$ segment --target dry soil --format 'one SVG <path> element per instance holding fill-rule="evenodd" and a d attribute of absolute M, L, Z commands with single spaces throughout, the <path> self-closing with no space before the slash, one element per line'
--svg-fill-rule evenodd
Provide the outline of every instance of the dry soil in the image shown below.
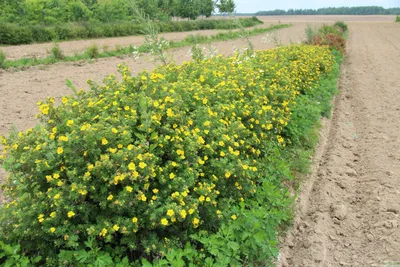
<path fill-rule="evenodd" d="M 282 244 L 281 257 L 281 266 L 400 266 L 400 140 L 399 136 L 400 122 L 400 23 L 368 23 L 360 24 L 351 23 L 350 28 L 350 37 L 348 41 L 348 54 L 344 64 L 340 84 L 340 94 L 336 99 L 332 122 L 326 122 L 319 148 L 314 162 L 312 175 L 302 186 L 297 205 L 295 223 Z"/>

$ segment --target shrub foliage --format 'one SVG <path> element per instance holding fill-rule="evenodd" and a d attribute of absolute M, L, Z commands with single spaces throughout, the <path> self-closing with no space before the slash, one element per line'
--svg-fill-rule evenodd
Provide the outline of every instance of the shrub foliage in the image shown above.
<path fill-rule="evenodd" d="M 348 26 L 343 22 L 336 22 L 333 26 L 329 25 L 324 25 L 317 29 L 312 29 L 309 25 L 306 29 L 306 43 L 321 46 L 328 46 L 332 50 L 340 51 L 343 55 L 346 51 L 346 37 L 348 30 Z"/>
<path fill-rule="evenodd" d="M 146 25 L 129 22 L 109 23 L 88 22 L 77 24 L 65 24 L 52 26 L 32 25 L 20 25 L 0 22 L 0 44 L 7 44 L 11 45 L 47 42 L 55 40 L 62 40 L 81 39 L 107 37 L 113 37 L 135 35 L 140 35 L 144 34 Z M 212 29 L 234 29 L 238 27 L 236 21 L 233 19 L 226 20 L 217 19 L 213 20 L 179 21 L 169 21 L 156 23 L 160 32 L 178 32 L 199 30 Z M 244 27 L 251 27 L 263 23 L 255 17 L 251 18 L 239 18 Z"/>
<path fill-rule="evenodd" d="M 163 266 L 241 266 L 257 262 L 263 265 L 277 255 L 277 228 L 291 217 L 289 207 L 291 200 L 283 181 L 291 179 L 290 165 L 284 155 L 300 138 L 306 135 L 321 114 L 323 102 L 321 96 L 331 94 L 327 86 L 320 86 L 320 81 L 331 75 L 335 69 L 335 60 L 328 48 L 313 46 L 290 46 L 256 53 L 250 57 L 237 55 L 229 58 L 220 57 L 186 63 L 181 66 L 170 65 L 133 76 L 127 67 L 120 66 L 121 81 L 112 75 L 106 78 L 102 86 L 89 81 L 91 90 L 78 92 L 71 97 L 63 97 L 60 105 L 55 105 L 53 98 L 39 104 L 42 124 L 25 132 L 15 133 L 4 139 L 3 163 L 9 175 L 5 189 L 10 201 L 2 209 L 0 220 L 0 242 L 1 247 L 21 245 L 13 251 L 43 265 L 78 265 L 100 261 L 104 263 L 113 260 L 123 266 L 133 262 L 137 264 Z"/>

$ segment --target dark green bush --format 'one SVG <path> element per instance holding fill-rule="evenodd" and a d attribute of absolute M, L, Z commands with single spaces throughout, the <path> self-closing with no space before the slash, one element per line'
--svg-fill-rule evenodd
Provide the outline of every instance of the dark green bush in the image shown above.
<path fill-rule="evenodd" d="M 343 31 L 341 32 L 346 32 L 348 31 L 348 27 L 347 24 L 346 24 L 342 21 L 339 21 L 335 22 L 334 26 L 338 27 Z"/>
<path fill-rule="evenodd" d="M 7 44 L 11 45 L 22 44 L 27 44 L 37 42 L 48 42 L 54 40 L 64 40 L 109 37 L 113 37 L 135 35 L 141 35 L 144 31 L 144 25 L 136 24 L 130 22 L 110 23 L 88 22 L 84 22 L 79 24 L 62 24 L 55 26 L 46 27 L 41 25 L 29 25 L 23 26 L 15 24 L 3 23 L 0 24 L 0 44 Z M 234 20 L 208 20 L 184 21 L 166 21 L 157 23 L 160 32 L 177 32 L 211 29 L 231 29 L 238 28 Z M 259 19 L 247 18 L 239 18 L 244 27 L 250 27 L 262 23 Z"/>

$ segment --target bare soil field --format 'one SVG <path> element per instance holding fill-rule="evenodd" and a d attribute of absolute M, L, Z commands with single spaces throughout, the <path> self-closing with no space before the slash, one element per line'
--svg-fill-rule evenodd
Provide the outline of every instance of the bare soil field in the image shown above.
<path fill-rule="evenodd" d="M 369 23 L 373 22 L 380 23 L 390 22 L 394 22 L 397 16 L 391 15 L 297 15 L 295 16 L 258 16 L 259 19 L 265 23 L 274 23 L 278 21 L 283 23 L 294 22 L 309 22 L 307 23 L 317 22 L 326 23 L 340 21 L 344 21 L 348 23 Z"/>
<path fill-rule="evenodd" d="M 352 24 L 350 26 L 350 37 L 348 41 L 348 55 L 344 65 L 340 85 L 340 95 L 336 98 L 332 121 L 324 129 L 319 149 L 315 158 L 312 173 L 304 183 L 297 204 L 295 223 L 282 245 L 280 266 L 400 266 L 400 140 L 399 136 L 400 128 L 400 25 L 394 23 Z"/>

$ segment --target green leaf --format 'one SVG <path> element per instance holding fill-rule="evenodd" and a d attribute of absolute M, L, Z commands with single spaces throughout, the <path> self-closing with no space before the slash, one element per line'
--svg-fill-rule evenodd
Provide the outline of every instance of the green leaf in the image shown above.
<path fill-rule="evenodd" d="M 67 79 L 66 82 L 67 87 L 69 87 L 76 95 L 77 93 L 76 87 L 72 84 L 71 80 Z"/>

